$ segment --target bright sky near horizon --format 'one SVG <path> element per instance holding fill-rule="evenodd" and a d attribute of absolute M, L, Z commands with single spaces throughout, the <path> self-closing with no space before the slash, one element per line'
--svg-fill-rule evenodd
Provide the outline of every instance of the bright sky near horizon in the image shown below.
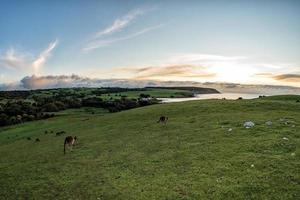
<path fill-rule="evenodd" d="M 47 1 L 29 0 L 25 1 L 5 0 L 0 0 L 0 83 L 7 83 L 19 81 L 25 76 L 68 75 L 75 74 L 86 77 L 103 79 L 168 80 L 210 82 L 223 82 L 257 84 L 266 84 L 300 86 L 300 1 L 294 0 L 254 0 L 250 1 L 236 0 L 223 1 L 219 0 L 203 1 L 199 0 L 175 1 L 143 1 L 137 0 L 115 1 L 111 0 L 103 1 L 90 0 L 58 1 L 60 0 Z"/>

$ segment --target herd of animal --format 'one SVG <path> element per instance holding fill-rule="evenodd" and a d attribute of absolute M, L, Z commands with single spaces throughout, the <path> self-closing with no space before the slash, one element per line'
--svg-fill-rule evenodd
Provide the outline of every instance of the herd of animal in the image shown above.
<path fill-rule="evenodd" d="M 66 152 L 66 148 L 68 148 L 72 150 L 74 146 L 78 144 L 78 140 L 77 136 L 67 136 L 66 138 L 65 136 L 64 145 L 64 149 L 63 151 L 65 155 Z M 168 120 L 168 117 L 166 116 L 160 116 L 159 120 L 156 122 L 159 123 L 166 124 Z M 64 131 L 60 131 L 56 133 L 56 136 L 59 136 L 65 134 L 67 133 Z M 38 138 L 36 138 L 35 142 L 40 142 L 40 139 Z M 31 140 L 31 138 L 29 137 L 27 137 L 27 140 Z M 46 129 L 45 134 L 48 134 L 48 132 L 47 130 Z M 53 133 L 53 131 L 50 131 L 49 133 Z"/>

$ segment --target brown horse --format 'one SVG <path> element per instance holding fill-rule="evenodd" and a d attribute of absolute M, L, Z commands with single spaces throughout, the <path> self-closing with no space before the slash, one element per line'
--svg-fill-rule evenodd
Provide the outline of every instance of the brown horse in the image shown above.
<path fill-rule="evenodd" d="M 164 116 L 161 116 L 157 122 L 157 123 L 161 123 L 159 122 L 166 124 L 167 120 L 168 122 L 168 117 Z"/>
<path fill-rule="evenodd" d="M 76 145 L 77 141 L 77 137 L 76 136 L 72 137 L 73 136 L 68 136 L 65 138 L 64 145 L 64 155 L 66 150 L 66 145 L 68 145 L 72 150 L 72 147 Z"/>

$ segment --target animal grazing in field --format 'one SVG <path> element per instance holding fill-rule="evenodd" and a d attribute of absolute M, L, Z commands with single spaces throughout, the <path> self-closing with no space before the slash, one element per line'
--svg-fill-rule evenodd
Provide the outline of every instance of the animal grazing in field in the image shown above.
<path fill-rule="evenodd" d="M 56 135 L 57 136 L 67 133 L 64 131 L 59 131 L 61 132 L 57 132 Z"/>
<path fill-rule="evenodd" d="M 48 133 L 47 129 L 44 133 L 44 134 L 48 134 Z"/>
<path fill-rule="evenodd" d="M 73 136 L 68 136 L 65 138 L 64 145 L 64 155 L 66 150 L 66 145 L 68 145 L 71 149 L 72 151 L 72 147 L 76 145 L 77 143 L 77 137 L 76 136 L 72 137 Z"/>
<path fill-rule="evenodd" d="M 40 142 L 40 139 L 38 138 L 36 138 L 35 142 Z"/>
<path fill-rule="evenodd" d="M 168 122 L 168 117 L 164 116 L 161 116 L 157 122 L 157 123 L 161 123 L 159 122 L 166 124 L 167 120 Z"/>
<path fill-rule="evenodd" d="M 27 140 L 31 140 L 31 137 L 27 137 Z"/>

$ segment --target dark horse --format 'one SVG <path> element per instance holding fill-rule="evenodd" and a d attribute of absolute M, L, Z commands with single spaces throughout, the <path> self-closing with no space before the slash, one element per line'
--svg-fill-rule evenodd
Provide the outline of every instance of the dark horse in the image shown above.
<path fill-rule="evenodd" d="M 168 117 L 164 116 L 161 116 L 157 122 L 157 123 L 161 123 L 159 122 L 166 124 L 167 120 L 168 122 Z"/>
<path fill-rule="evenodd" d="M 68 145 L 72 150 L 72 147 L 76 145 L 77 141 L 77 137 L 75 136 L 76 137 L 68 136 L 65 138 L 64 145 L 64 155 L 66 150 L 66 145 Z"/>

